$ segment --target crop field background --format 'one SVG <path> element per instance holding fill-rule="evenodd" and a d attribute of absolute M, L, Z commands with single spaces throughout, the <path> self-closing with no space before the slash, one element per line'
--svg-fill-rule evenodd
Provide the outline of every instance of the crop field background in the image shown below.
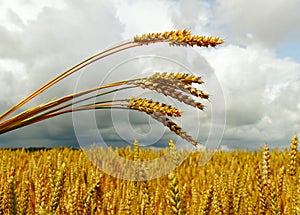
<path fill-rule="evenodd" d="M 300 156 L 298 150 L 298 139 L 300 127 L 300 29 L 300 1 L 228 1 L 214 0 L 106 1 L 37 1 L 0 1 L 0 215 L 45 215 L 84 214 L 114 215 L 197 214 L 262 215 L 277 214 L 300 215 Z M 172 140 L 178 139 L 180 143 L 176 147 Z M 226 151 L 217 150 L 218 146 Z"/>
<path fill-rule="evenodd" d="M 42 150 L 31 152 L 24 149 L 16 150 L 0 150 L 0 214 L 300 214 L 300 156 L 297 150 L 298 141 L 296 135 L 292 140 L 290 148 L 283 151 L 275 150 L 270 151 L 267 145 L 263 148 L 254 152 L 238 150 L 228 152 L 217 151 L 212 158 L 203 167 L 198 163 L 202 152 L 193 152 L 173 171 L 162 177 L 147 181 L 129 181 L 118 179 L 104 173 L 90 162 L 82 150 L 75 150 L 66 148 L 60 149 Z M 133 147 L 110 149 L 129 160 L 149 160 L 162 156 L 167 150 L 176 151 L 174 144 L 168 149 L 159 151 L 143 150 L 136 143 Z M 147 169 L 137 169 L 138 174 L 142 174 Z M 109 159 L 102 162 L 111 162 Z"/>

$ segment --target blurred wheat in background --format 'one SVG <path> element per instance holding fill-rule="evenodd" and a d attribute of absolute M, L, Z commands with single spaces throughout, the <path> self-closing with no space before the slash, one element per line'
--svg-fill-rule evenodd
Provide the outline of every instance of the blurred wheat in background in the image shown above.
<path fill-rule="evenodd" d="M 290 150 L 285 149 L 283 152 L 278 150 L 269 151 L 267 146 L 255 152 L 237 150 L 229 152 L 218 151 L 206 165 L 200 166 L 199 161 L 202 152 L 192 152 L 181 165 L 167 175 L 157 179 L 146 181 L 127 181 L 110 176 L 102 172 L 90 162 L 81 150 L 63 149 L 54 149 L 42 151 L 28 152 L 23 149 L 17 150 L 0 150 L 0 214 L 154 214 L 300 214 L 300 157 L 296 147 L 298 143 L 296 135 L 292 141 Z M 115 153 L 129 160 L 142 161 L 155 159 L 170 151 L 171 155 L 175 149 L 174 143 L 170 142 L 170 149 L 158 151 L 140 149 L 136 140 L 133 149 L 129 147 L 112 149 Z M 107 150 L 100 150 L 97 154 L 102 161 L 114 165 L 110 158 L 104 156 Z M 147 169 L 136 167 L 137 177 L 142 178 L 144 173 Z M 178 162 L 175 155 L 172 162 Z"/>

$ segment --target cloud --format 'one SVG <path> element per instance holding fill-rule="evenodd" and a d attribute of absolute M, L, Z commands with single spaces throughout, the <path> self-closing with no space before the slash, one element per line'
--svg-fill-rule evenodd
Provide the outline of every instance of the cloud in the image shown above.
<path fill-rule="evenodd" d="M 281 0 L 270 1 L 262 1 L 258 0 L 250 1 L 245 1 L 235 0 L 227 1 L 217 0 L 214 7 L 214 14 L 215 14 L 213 22 L 218 28 L 228 32 L 229 40 L 236 40 L 241 43 L 245 44 L 254 43 L 259 43 L 268 47 L 275 47 L 285 42 L 298 40 L 300 35 L 300 23 L 296 20 L 300 20 L 300 13 L 299 15 L 300 3 L 298 0 L 285 1 Z"/>
<path fill-rule="evenodd" d="M 202 56 L 206 59 L 216 74 L 222 86 L 225 95 L 227 120 L 223 143 L 231 148 L 238 145 L 242 148 L 249 148 L 254 149 L 267 142 L 273 146 L 277 145 L 282 146 L 287 144 L 294 133 L 299 132 L 299 109 L 297 105 L 299 101 L 298 97 L 299 91 L 300 67 L 299 62 L 295 62 L 290 58 L 278 58 L 279 49 L 298 40 L 300 35 L 299 24 L 296 20 L 300 19 L 298 11 L 300 7 L 299 2 L 293 0 L 289 2 L 281 1 L 240 1 L 236 0 L 230 1 L 204 1 L 182 0 L 175 4 L 169 13 L 175 28 L 190 27 L 193 33 L 216 35 L 225 39 L 225 45 L 216 49 L 197 49 Z"/>
<path fill-rule="evenodd" d="M 149 32 L 156 32 L 165 31 L 173 28 L 172 23 L 169 16 L 168 11 L 172 8 L 173 4 L 171 1 L 162 1 L 158 0 L 146 1 L 137 1 L 129 0 L 125 1 L 115 0 L 115 4 L 117 8 L 117 16 L 120 20 L 125 26 L 125 30 L 122 35 L 125 39 L 132 38 L 132 36 Z"/>
<path fill-rule="evenodd" d="M 1 113 L 19 100 L 69 67 L 109 45 L 121 40 L 121 34 L 123 30 L 123 26 L 115 16 L 115 9 L 113 5 L 107 1 L 86 1 L 65 1 L 65 7 L 61 8 L 52 7 L 46 4 L 42 7 L 36 7 L 36 19 L 32 18 L 27 20 L 24 25 L 19 25 L 23 29 L 15 31 L 4 26 L 0 26 L 0 67 L 1 71 L 0 75 L 1 85 Z M 71 130 L 72 126 L 71 118 L 66 116 L 64 119 L 58 118 L 48 122 L 30 126 L 26 129 L 22 129 L 27 135 L 17 130 L 33 144 L 44 145 L 44 142 L 51 143 L 51 135 L 53 144 L 49 144 L 49 147 L 55 145 L 57 137 L 69 136 L 75 143 L 74 131 Z M 27 106 L 31 106 L 45 102 L 52 98 L 72 93 L 78 76 L 75 76 L 54 87 L 54 88 L 45 92 L 43 97 L 38 97 Z M 16 141 L 14 132 L 2 135 L 1 134 L 2 146 L 8 144 L 12 146 L 18 145 L 19 141 Z M 15 20 L 21 20 L 23 13 L 18 10 L 25 5 L 19 4 L 11 6 L 8 14 L 13 14 Z M 92 67 L 98 70 L 98 74 L 105 74 L 105 67 Z M 49 137 L 43 138 L 44 134 Z M 93 79 L 92 75 L 89 79 Z"/>
<path fill-rule="evenodd" d="M 273 51 L 257 46 L 249 46 L 243 48 L 233 45 L 225 45 L 224 47 L 215 50 L 205 51 L 203 54 L 214 69 L 218 78 L 221 83 L 225 97 L 227 113 L 227 127 L 224 137 L 230 139 L 235 138 L 237 141 L 231 141 L 231 145 L 235 142 L 237 146 L 241 140 L 259 143 L 267 142 L 280 145 L 286 144 L 286 140 L 290 139 L 291 135 L 299 130 L 299 109 L 297 105 L 300 101 L 298 94 L 300 91 L 300 64 L 294 62 L 288 58 L 283 59 L 277 58 Z"/>
<path fill-rule="evenodd" d="M 0 18 L 1 24 L 9 30 L 12 31 L 21 31 L 25 24 L 32 20 L 35 20 L 45 7 L 49 7 L 58 9 L 62 9 L 65 6 L 64 1 L 56 0 L 47 0 L 40 2 L 42 1 L 34 0 L 27 0 L 21 3 L 17 0 L 13 0 L 9 1 L 0 1 Z"/>
<path fill-rule="evenodd" d="M 192 31 L 193 32 L 199 32 L 206 33 L 202 31 L 204 31 L 207 29 L 207 25 L 211 24 L 210 23 L 210 19 L 212 18 L 213 14 L 211 3 L 207 2 L 209 1 L 189 0 L 182 0 L 177 2 L 172 6 L 168 12 L 169 15 L 176 29 L 182 29 L 186 28 Z"/>
<path fill-rule="evenodd" d="M 5 101 L 7 105 L 12 101 L 16 101 L 22 98 L 23 94 L 23 89 L 26 84 L 25 84 L 28 77 L 25 71 L 25 65 L 19 61 L 14 60 L 10 59 L 0 59 L 0 81 L 1 85 L 0 98 L 9 98 L 11 99 Z"/>

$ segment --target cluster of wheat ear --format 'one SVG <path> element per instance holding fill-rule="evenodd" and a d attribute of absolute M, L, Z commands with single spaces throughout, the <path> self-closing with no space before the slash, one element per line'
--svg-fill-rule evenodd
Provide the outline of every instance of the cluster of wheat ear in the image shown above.
<path fill-rule="evenodd" d="M 296 136 L 292 140 L 290 150 L 281 151 L 277 149 L 270 151 L 268 146 L 254 152 L 239 150 L 228 152 L 218 151 L 207 164 L 201 167 L 199 162 L 202 152 L 198 151 L 191 153 L 183 163 L 168 174 L 159 178 L 146 181 L 141 180 L 149 169 L 143 168 L 141 162 L 137 162 L 135 181 L 129 181 L 116 178 L 104 173 L 89 161 L 82 150 L 62 149 L 28 152 L 24 150 L 0 150 L 0 214 L 131 214 L 240 214 L 300 214 L 300 158 L 298 150 L 298 140 Z M 133 147 L 111 149 L 118 155 L 133 161 L 144 161 L 156 159 L 167 153 L 173 155 L 171 161 L 177 165 L 178 159 L 174 143 L 170 142 L 170 148 L 158 151 L 140 149 L 137 140 Z M 100 148 L 96 156 L 101 157 L 102 162 L 109 163 L 114 170 L 119 168 L 117 163 L 111 162 L 111 158 L 103 156 L 108 151 Z"/>
<path fill-rule="evenodd" d="M 162 42 L 170 43 L 170 45 L 185 46 L 214 47 L 224 42 L 218 38 L 192 35 L 188 30 L 180 30 L 158 33 L 145 34 L 140 36 L 136 36 L 130 41 L 121 44 L 96 54 L 88 58 L 59 75 L 38 89 L 5 112 L 0 117 L 0 134 L 1 134 L 60 115 L 72 112 L 95 109 L 116 108 L 122 108 L 136 110 L 144 112 L 167 127 L 181 137 L 194 145 L 198 143 L 168 117 L 180 117 L 182 111 L 165 104 L 143 98 L 128 98 L 116 99 L 108 101 L 101 100 L 101 96 L 119 91 L 137 87 L 144 88 L 158 92 L 184 103 L 203 110 L 205 106 L 200 102 L 195 100 L 193 97 L 197 97 L 201 99 L 208 99 L 208 94 L 194 87 L 195 84 L 202 84 L 203 82 L 200 77 L 184 73 L 156 73 L 148 77 L 121 81 L 100 86 L 90 89 L 65 96 L 25 110 L 18 114 L 12 115 L 25 104 L 35 97 L 62 80 L 83 68 L 99 60 L 119 52 L 130 48 Z M 88 96 L 95 91 L 100 92 L 96 95 Z M 93 99 L 94 102 L 88 102 Z"/>

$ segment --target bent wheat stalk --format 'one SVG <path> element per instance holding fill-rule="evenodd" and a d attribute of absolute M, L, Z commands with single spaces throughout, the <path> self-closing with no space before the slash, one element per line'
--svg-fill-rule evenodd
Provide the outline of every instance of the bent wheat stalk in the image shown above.
<path fill-rule="evenodd" d="M 144 34 L 140 36 L 135 36 L 132 40 L 98 53 L 86 59 L 74 66 L 68 69 L 39 88 L 4 113 L 0 115 L 0 134 L 4 133 L 41 121 L 57 116 L 71 112 L 95 109 L 118 108 L 128 109 L 141 111 L 146 113 L 169 128 L 169 129 L 196 146 L 197 142 L 166 116 L 177 117 L 181 116 L 182 111 L 174 108 L 168 105 L 140 98 L 123 99 L 108 101 L 97 101 L 92 104 L 81 104 L 91 99 L 97 99 L 104 95 L 131 88 L 136 88 L 138 87 L 158 92 L 184 103 L 202 110 L 204 109 L 204 105 L 193 98 L 208 99 L 208 94 L 195 88 L 192 84 L 203 84 L 201 78 L 189 74 L 181 73 L 156 73 L 152 76 L 130 80 L 121 81 L 93 88 L 65 96 L 50 102 L 30 108 L 22 112 L 7 119 L 6 118 L 35 97 L 54 85 L 83 68 L 99 60 L 114 54 L 134 47 L 162 42 L 167 42 L 171 46 L 185 46 L 214 47 L 223 43 L 221 39 L 217 38 L 193 35 L 191 35 L 189 31 L 185 30 L 179 30 L 160 33 Z M 101 93 L 84 98 L 81 97 L 96 91 L 100 91 Z M 104 90 L 112 87 L 113 89 L 103 92 Z M 77 97 L 82 99 L 74 101 Z"/>

